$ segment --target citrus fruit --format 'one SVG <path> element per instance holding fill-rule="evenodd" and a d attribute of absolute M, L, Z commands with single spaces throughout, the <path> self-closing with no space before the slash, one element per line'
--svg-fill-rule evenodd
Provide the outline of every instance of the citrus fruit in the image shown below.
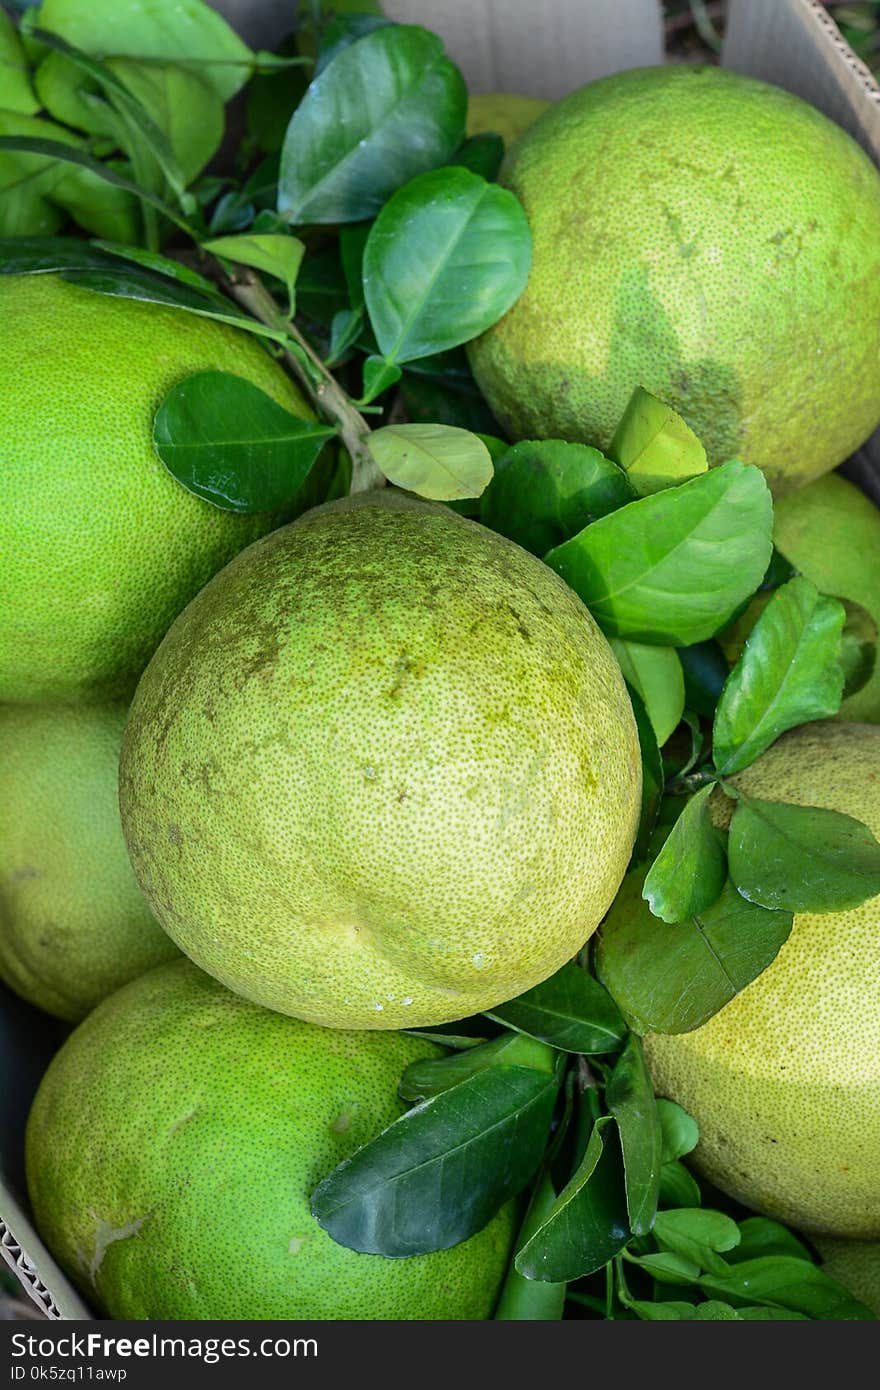
<path fill-rule="evenodd" d="M 335 1243 L 310 1213 L 310 1194 L 321 1179 L 404 1111 L 396 1090 L 402 1070 L 411 1061 L 442 1050 L 403 1034 L 331 1032 L 260 1008 L 230 993 L 186 961 L 177 961 L 145 974 L 102 1003 L 60 1049 L 40 1085 L 28 1123 L 26 1151 L 29 1191 L 39 1231 L 63 1268 L 100 1311 L 120 1319 L 481 1319 L 490 1316 L 514 1232 L 511 1206 L 467 1242 L 431 1255 L 393 1259 L 356 1252 Z"/>
<path fill-rule="evenodd" d="M 823 1259 L 823 1268 L 880 1318 L 880 1242 L 856 1241 L 820 1236 L 812 1239 Z"/>
<path fill-rule="evenodd" d="M 170 623 L 198 588 L 235 553 L 283 519 L 275 514 L 241 515 L 219 509 L 184 490 L 164 468 L 152 446 L 152 418 L 170 388 L 196 371 L 219 370 L 245 377 L 296 414 L 310 414 L 295 387 L 252 336 L 209 319 L 169 307 L 94 293 L 53 275 L 0 276 L 0 456 L 3 460 L 0 510 L 0 701 L 35 701 L 114 698 L 129 691 Z"/>
<path fill-rule="evenodd" d="M 667 65 L 618 73 L 590 84 L 556 104 L 514 145 L 500 178 L 523 201 L 534 240 L 532 272 L 525 292 L 509 312 L 469 348 L 472 367 L 493 411 L 513 438 L 562 437 L 607 449 L 633 388 L 642 386 L 677 409 L 704 442 L 713 464 L 735 456 L 763 468 L 774 491 L 793 489 L 839 464 L 880 423 L 880 174 L 854 140 L 813 107 L 780 89 L 718 67 Z"/>
<path fill-rule="evenodd" d="M 124 704 L 71 707 L 0 706 L 0 958 L 0 978 L 31 1003 L 61 1018 L 77 1022 L 102 998 L 147 969 L 176 955 L 176 949 L 155 921 L 137 885 L 125 847 L 118 811 L 117 774 L 120 744 L 127 711 Z"/>
<path fill-rule="evenodd" d="M 588 611 L 557 575 L 513 543 L 439 506 L 384 492 L 330 503 L 250 547 L 210 583 L 173 626 L 140 682 L 122 746 L 120 793 L 126 839 L 139 881 L 163 926 L 188 955 L 229 987 L 266 1006 L 333 1027 L 388 1028 L 454 1020 L 509 998 L 547 977 L 576 952 L 602 919 L 629 860 L 640 809 L 641 764 L 635 722 L 619 667 Z"/>
<path fill-rule="evenodd" d="M 726 1192 L 755 1209 L 811 1232 L 867 1239 L 880 1237 L 880 1075 L 876 1066 L 880 1040 L 880 896 L 846 912 L 796 914 L 790 936 L 771 965 L 706 1024 L 687 1035 L 650 1035 L 644 1042 L 657 1093 L 677 1101 L 697 1119 L 702 1137 L 693 1157 L 698 1170 Z M 876 836 L 880 831 L 880 727 L 830 722 L 802 726 L 780 738 L 757 762 L 732 780 L 749 796 L 837 810 L 863 820 Z"/>
<path fill-rule="evenodd" d="M 542 99 L 508 92 L 495 92 L 483 94 L 470 94 L 467 117 L 467 135 L 472 136 L 484 133 L 493 133 L 499 135 L 506 146 L 512 144 L 550 106 L 550 102 Z"/>

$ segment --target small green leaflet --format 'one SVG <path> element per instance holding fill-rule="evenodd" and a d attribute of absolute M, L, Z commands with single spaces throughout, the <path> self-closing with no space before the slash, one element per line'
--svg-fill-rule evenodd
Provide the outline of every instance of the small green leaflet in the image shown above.
<path fill-rule="evenodd" d="M 387 360 L 401 364 L 459 346 L 485 331 L 509 309 L 524 289 L 531 261 L 531 236 L 524 210 L 513 194 L 465 169 L 452 167 L 426 172 L 397 191 L 380 212 L 367 237 L 363 260 L 363 284 L 367 308 L 380 350 Z"/>
<path fill-rule="evenodd" d="M 610 456 L 624 468 L 637 494 L 645 496 L 679 484 L 708 470 L 708 461 L 703 445 L 681 416 L 665 403 L 641 387 L 637 387 L 631 396 L 609 449 Z"/>
<path fill-rule="evenodd" d="M 491 1066 L 506 1065 L 521 1065 L 533 1067 L 537 1070 L 552 1070 L 553 1058 L 544 1045 L 531 1038 L 506 1032 L 497 1039 L 453 1052 L 448 1056 L 423 1059 L 410 1064 L 403 1073 L 398 1089 L 400 1098 L 410 1103 L 422 1101 L 442 1092 Z"/>
<path fill-rule="evenodd" d="M 453 426 L 425 424 L 402 424 L 383 427 L 372 432 L 369 440 L 371 451 L 382 473 L 395 485 L 429 499 L 444 501 L 479 496 L 491 478 L 493 469 L 490 452 L 476 434 Z"/>
<path fill-rule="evenodd" d="M 662 1136 L 662 1154 L 664 1162 L 671 1162 L 684 1156 L 693 1151 L 699 1141 L 699 1128 L 696 1121 L 679 1104 L 664 1098 L 656 1100 Z"/>
<path fill-rule="evenodd" d="M 858 1319 L 873 1318 L 872 1314 L 845 1289 L 816 1265 L 798 1258 L 774 1255 L 738 1262 L 725 1275 L 705 1274 L 699 1280 L 700 1287 L 712 1296 L 750 1304 L 761 1302 L 767 1306 L 821 1320 Z"/>
<path fill-rule="evenodd" d="M 636 1035 L 630 1033 L 606 1086 L 606 1104 L 617 1122 L 623 1157 L 628 1224 L 633 1235 L 642 1235 L 652 1228 L 657 1207 L 662 1159 L 662 1131 L 658 1112 L 640 1041 Z"/>
<path fill-rule="evenodd" d="M 772 504 L 761 470 L 734 459 L 681 485 L 641 499 L 597 521 L 569 541 L 550 551 L 544 558 L 580 596 L 608 635 L 661 645 L 689 645 L 707 639 L 723 627 L 761 582 L 771 555 Z"/>
<path fill-rule="evenodd" d="M 326 440 L 334 436 L 334 430 L 296 417 L 248 380 L 228 373 L 208 371 L 191 375 L 172 389 L 161 405 L 154 420 L 153 441 L 158 455 L 171 474 L 189 491 L 224 510 L 247 513 L 272 511 L 283 506 L 299 492 Z"/>
<path fill-rule="evenodd" d="M 724 1275 L 728 1269 L 726 1262 L 720 1258 L 720 1252 L 728 1252 L 740 1243 L 740 1232 L 736 1222 L 721 1212 L 698 1207 L 675 1209 L 657 1213 L 653 1233 L 659 1247 L 695 1264 L 699 1270 Z"/>
<path fill-rule="evenodd" d="M 653 914 L 668 923 L 675 923 L 703 912 L 715 902 L 721 893 L 727 878 L 727 865 L 723 845 L 710 819 L 708 802 L 714 788 L 709 784 L 690 799 L 678 818 L 646 877 L 643 894 Z"/>
<path fill-rule="evenodd" d="M 618 1008 L 606 990 L 581 967 L 569 962 L 547 980 L 489 1012 L 488 1016 L 518 1031 L 564 1051 L 590 1055 L 615 1051 L 626 1036 L 626 1026 Z"/>
<path fill-rule="evenodd" d="M 221 237 L 203 242 L 202 249 L 220 257 L 260 270 L 281 280 L 284 284 L 288 299 L 287 316 L 292 318 L 295 311 L 295 285 L 305 250 L 304 244 L 296 237 L 280 234 L 255 235 L 248 234 Z"/>
<path fill-rule="evenodd" d="M 769 747 L 781 733 L 802 723 L 833 716 L 839 709 L 845 679 L 837 656 L 846 613 L 838 601 L 822 596 L 809 580 L 797 576 L 775 591 L 746 639 L 745 647 L 724 688 L 714 717 L 713 746 L 716 769 L 724 776 L 744 769 Z"/>
<path fill-rule="evenodd" d="M 648 645 L 611 638 L 610 643 L 628 685 L 636 690 L 643 700 L 657 739 L 658 746 L 662 746 L 678 726 L 684 713 L 685 695 L 684 678 L 681 663 L 674 648 Z"/>
<path fill-rule="evenodd" d="M 880 845 L 868 827 L 852 817 L 827 809 L 761 800 L 739 794 L 731 822 L 728 845 L 731 878 L 742 896 L 749 901 L 789 912 L 831 912 L 851 909 L 880 893 Z"/>

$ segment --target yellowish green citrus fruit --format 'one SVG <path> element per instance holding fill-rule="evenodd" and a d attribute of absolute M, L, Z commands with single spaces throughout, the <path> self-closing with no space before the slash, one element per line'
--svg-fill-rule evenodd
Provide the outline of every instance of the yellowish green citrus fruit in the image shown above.
<path fill-rule="evenodd" d="M 551 103 L 543 99 L 505 92 L 495 92 L 484 94 L 473 94 L 469 96 L 467 122 L 467 135 L 472 136 L 487 132 L 500 135 L 506 147 L 511 144 L 547 110 Z"/>
<path fill-rule="evenodd" d="M 880 1242 L 854 1241 L 821 1236 L 811 1238 L 822 1257 L 825 1270 L 876 1314 L 880 1318 Z"/>
<path fill-rule="evenodd" d="M 177 955 L 176 949 L 155 921 L 137 885 L 126 851 L 118 810 L 117 770 L 126 706 L 115 704 L 68 707 L 0 706 L 0 978 L 31 1003 L 62 1018 L 77 1022 L 101 999 L 146 970 Z"/>
<path fill-rule="evenodd" d="M 879 896 L 848 912 L 796 915 L 790 937 L 770 966 L 705 1025 L 686 1035 L 647 1037 L 646 1051 L 658 1094 L 676 1100 L 697 1119 L 702 1137 L 693 1158 L 700 1171 L 724 1191 L 757 1210 L 812 1232 L 867 1239 L 880 1235 L 880 904 Z M 806 725 L 786 735 L 733 782 L 754 797 L 832 809 L 861 819 L 880 835 L 880 727 L 829 722 Z"/>
<path fill-rule="evenodd" d="M 152 418 L 170 388 L 196 371 L 219 370 L 243 376 L 296 414 L 309 414 L 296 388 L 253 337 L 214 321 L 172 308 L 97 294 L 50 275 L 0 276 L 0 553 L 0 701 L 37 701 L 116 697 L 130 690 L 172 620 L 204 582 L 234 554 L 283 519 L 274 513 L 246 517 L 221 510 L 185 491 L 164 468 L 152 446 Z"/>
<path fill-rule="evenodd" d="M 629 860 L 640 808 L 640 755 L 633 715 L 618 665 L 588 611 L 560 579 L 525 550 L 444 508 L 385 492 L 329 504 L 255 544 L 212 581 L 173 626 L 139 685 L 123 743 L 119 785 L 124 829 L 137 876 L 161 923 L 187 954 L 230 988 L 268 1007 L 332 1027 L 388 1028 L 452 1020 L 495 1005 L 546 978 L 576 952 L 602 919 Z"/>
<path fill-rule="evenodd" d="M 679 411 L 704 442 L 713 464 L 735 455 L 762 467 L 776 492 L 799 486 L 837 465 L 870 434 L 880 418 L 880 173 L 854 141 L 813 107 L 781 90 L 719 67 L 671 65 L 627 71 L 599 80 L 562 100 L 519 140 L 504 163 L 501 180 L 523 200 L 535 243 L 528 287 L 512 309 L 470 348 L 472 366 L 494 412 L 514 438 L 561 437 L 607 448 L 633 388 L 643 386 Z"/>
<path fill-rule="evenodd" d="M 232 994 L 186 961 L 177 961 L 145 974 L 100 1005 L 61 1048 L 43 1079 L 28 1122 L 26 1154 L 29 1191 L 39 1231 L 59 1263 L 99 1310 L 117 1319 L 486 1319 L 491 1313 L 513 1236 L 514 1207 L 503 1210 L 484 1230 L 461 1245 L 431 1255 L 393 1259 L 354 1252 L 333 1242 L 310 1213 L 310 1195 L 322 1178 L 404 1112 L 396 1093 L 401 1072 L 411 1061 L 442 1050 L 403 1034 L 331 1032 L 260 1008 Z"/>

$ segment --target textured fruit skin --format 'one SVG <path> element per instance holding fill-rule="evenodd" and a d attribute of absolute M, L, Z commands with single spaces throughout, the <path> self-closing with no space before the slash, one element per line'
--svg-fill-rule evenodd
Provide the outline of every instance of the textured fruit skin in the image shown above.
<path fill-rule="evenodd" d="M 880 1318 L 880 1242 L 852 1241 L 826 1237 L 814 1237 L 813 1242 L 823 1258 L 823 1266 L 826 1272 L 847 1288 Z"/>
<path fill-rule="evenodd" d="M 65 1020 L 78 1021 L 100 1000 L 141 973 L 178 955 L 150 912 L 131 869 L 121 829 L 117 793 L 118 756 L 127 709 L 123 703 L 74 707 L 0 706 L 0 978 L 29 1002 Z"/>
<path fill-rule="evenodd" d="M 467 119 L 467 133 L 469 137 L 482 133 L 493 133 L 500 136 L 507 147 L 517 140 L 552 103 L 543 99 L 507 92 L 484 93 L 469 96 Z"/>
<path fill-rule="evenodd" d="M 295 512 L 242 516 L 223 511 L 185 491 L 164 468 L 152 446 L 153 415 L 172 386 L 199 370 L 221 370 L 244 376 L 293 412 L 313 418 L 293 384 L 251 336 L 185 311 L 93 293 L 48 274 L 0 277 L 0 554 L 0 700 L 29 702 L 113 698 L 128 694 L 171 621 L 206 580 L 244 546 Z"/>
<path fill-rule="evenodd" d="M 606 911 L 628 862 L 639 814 L 641 771 L 635 722 L 617 662 L 585 607 L 554 573 L 513 543 L 442 508 L 386 492 L 329 504 L 255 544 L 212 581 L 171 628 L 139 685 L 123 742 L 119 789 L 124 829 L 137 876 L 160 921 L 186 954 L 229 987 L 268 1007 L 333 1027 L 390 1028 L 452 1020 L 494 1005 L 547 977 L 582 945 Z"/>
<path fill-rule="evenodd" d="M 561 437 L 607 448 L 633 388 L 641 384 L 683 414 L 716 464 L 734 455 L 763 468 L 774 491 L 793 489 L 837 465 L 870 434 L 880 417 L 880 174 L 855 142 L 814 108 L 781 90 L 720 68 L 669 65 L 628 71 L 592 83 L 554 106 L 515 144 L 502 169 L 502 180 L 524 203 L 534 238 L 533 266 L 527 289 L 507 315 L 470 348 L 471 365 L 494 413 L 514 438 Z"/>
<path fill-rule="evenodd" d="M 781 552 L 823 592 L 854 601 L 866 609 L 880 628 L 880 510 L 859 489 L 838 474 L 831 474 L 777 501 L 774 510 L 774 540 Z M 868 683 L 842 703 L 840 715 L 843 719 L 880 723 L 880 666 L 878 662 Z"/>
<path fill-rule="evenodd" d="M 880 1236 L 880 948 L 880 896 L 843 914 L 796 914 L 791 935 L 767 970 L 699 1030 L 679 1036 L 650 1035 L 644 1042 L 657 1093 L 677 1101 L 696 1117 L 702 1137 L 693 1158 L 698 1169 L 720 1188 L 751 1207 L 811 1232 L 868 1239 Z M 784 736 L 750 768 L 733 779 L 748 795 L 832 809 L 863 819 L 876 836 L 880 831 L 880 727 L 829 722 L 806 725 Z"/>
<path fill-rule="evenodd" d="M 262 1009 L 232 994 L 185 960 L 149 972 L 100 1005 L 57 1053 L 40 1086 L 28 1123 L 26 1150 L 28 1186 L 39 1230 L 54 1255 L 88 1298 L 116 1319 L 483 1319 L 490 1316 L 513 1236 L 513 1204 L 465 1244 L 427 1256 L 399 1259 L 357 1253 L 334 1243 L 309 1212 L 310 1193 L 324 1176 L 403 1112 L 396 1087 L 406 1064 L 442 1049 L 400 1034 L 330 1032 Z"/>

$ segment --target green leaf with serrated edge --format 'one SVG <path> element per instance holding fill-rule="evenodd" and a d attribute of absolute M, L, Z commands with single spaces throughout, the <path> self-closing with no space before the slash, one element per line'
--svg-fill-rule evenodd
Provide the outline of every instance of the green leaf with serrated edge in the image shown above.
<path fill-rule="evenodd" d="M 526 1038 L 516 1034 L 505 1033 L 498 1038 L 475 1047 L 456 1051 L 450 1056 L 417 1060 L 405 1069 L 398 1087 L 400 1098 L 408 1102 L 422 1101 L 442 1092 L 491 1066 L 506 1065 L 528 1066 L 552 1074 L 555 1059 L 549 1048 L 531 1038 Z"/>
<path fill-rule="evenodd" d="M 813 1262 L 813 1257 L 807 1247 L 786 1227 L 773 1219 L 757 1216 L 747 1218 L 739 1223 L 740 1242 L 728 1255 L 728 1262 L 733 1263 L 769 1255 L 783 1255 Z"/>
<path fill-rule="evenodd" d="M 698 1206 L 702 1200 L 699 1186 L 691 1173 L 681 1162 L 675 1160 L 663 1163 L 661 1169 L 658 1205 L 665 1208 L 672 1207 L 689 1207 Z"/>
<path fill-rule="evenodd" d="M 370 449 L 381 471 L 395 485 L 424 497 L 440 501 L 479 496 L 492 476 L 492 462 L 488 450 L 476 434 L 456 427 L 443 425 L 404 424 L 381 427 L 370 435 Z"/>
<path fill-rule="evenodd" d="M 560 1194 L 543 1223 L 516 1256 L 515 1267 L 524 1277 L 553 1283 L 573 1280 L 592 1273 L 601 1268 L 623 1248 L 629 1238 L 620 1148 L 615 1121 L 608 1115 L 595 1121 L 584 1156 L 575 1174 Z"/>
<path fill-rule="evenodd" d="M 547 980 L 489 1012 L 488 1017 L 564 1051 L 589 1055 L 615 1051 L 626 1036 L 626 1026 L 614 1001 L 598 981 L 577 965 L 569 962 Z"/>
<path fill-rule="evenodd" d="M 622 471 L 597 450 L 585 445 L 558 440 L 522 441 L 506 449 L 497 463 L 495 475 L 481 500 L 480 519 L 485 526 L 511 539 L 536 555 L 543 556 L 547 550 L 576 534 L 597 517 L 603 516 L 634 499 L 635 494 Z"/>
<path fill-rule="evenodd" d="M 298 238 L 288 235 L 258 235 L 248 234 L 211 239 L 202 243 L 202 249 L 220 257 L 257 269 L 273 276 L 284 283 L 288 299 L 287 317 L 293 317 L 295 310 L 295 285 L 306 248 Z"/>
<path fill-rule="evenodd" d="M 626 1199 L 629 1225 L 633 1235 L 645 1234 L 651 1228 L 657 1208 L 662 1150 L 662 1135 L 651 1080 L 646 1067 L 640 1041 L 634 1034 L 630 1034 L 608 1080 L 605 1098 L 609 1110 L 617 1121 L 624 1165 Z"/>
<path fill-rule="evenodd" d="M 400 188 L 383 207 L 369 232 L 363 258 L 364 291 L 370 320 L 382 355 L 401 364 L 459 346 L 484 332 L 508 310 L 524 289 L 531 261 L 531 236 L 525 213 L 514 194 L 462 168 L 448 167 L 421 174 Z"/>
<path fill-rule="evenodd" d="M 633 852 L 633 860 L 638 863 L 647 853 L 661 803 L 664 785 L 664 778 L 662 760 L 655 733 L 643 701 L 636 691 L 628 685 L 628 689 L 638 733 L 642 765 L 642 800 L 639 826 Z"/>
<path fill-rule="evenodd" d="M 728 851 L 731 877 L 741 895 L 750 902 L 790 912 L 830 912 L 851 909 L 880 893 L 880 845 L 868 827 L 854 818 L 833 810 L 756 799 L 739 793 L 729 832 Z"/>
<path fill-rule="evenodd" d="M 660 747 L 664 744 L 678 725 L 684 712 L 684 680 L 681 665 L 675 650 L 670 647 L 652 646 L 611 637 L 610 644 L 628 684 L 637 690 L 644 703 Z"/>
<path fill-rule="evenodd" d="M 413 1108 L 326 1177 L 312 1195 L 312 1211 L 321 1226 L 340 1244 L 367 1253 L 406 1256 L 452 1247 L 482 1228 L 510 1198 L 518 1195 L 532 1178 L 544 1153 L 559 1082 L 557 1073 L 550 1075 L 530 1068 L 497 1066 L 487 1069 Z"/>
<path fill-rule="evenodd" d="M 207 371 L 188 376 L 169 391 L 156 414 L 153 429 L 153 445 L 166 468 L 188 491 L 222 509 L 242 513 L 257 513 L 278 510 L 299 492 L 325 442 L 335 434 L 332 429 L 296 417 L 247 379 L 224 372 Z"/>
<path fill-rule="evenodd" d="M 677 1103 L 665 1098 L 658 1098 L 656 1102 L 662 1135 L 662 1154 L 664 1162 L 670 1162 L 678 1159 L 693 1151 L 699 1140 L 699 1128 L 695 1119 Z"/>
<path fill-rule="evenodd" d="M 128 298 L 166 305 L 233 325 L 258 336 L 284 343 L 285 335 L 238 311 L 230 301 L 227 308 L 222 297 L 209 296 L 183 282 L 175 282 L 163 275 L 159 275 L 132 264 L 96 269 L 65 269 L 61 271 L 62 277 L 79 286 L 105 295 Z"/>
<path fill-rule="evenodd" d="M 698 714 L 710 719 L 714 716 L 717 702 L 729 673 L 729 667 L 719 644 L 712 639 L 704 642 L 676 649 L 684 675 L 686 707 Z"/>
<path fill-rule="evenodd" d="M 674 925 L 660 925 L 641 896 L 643 871 L 629 873 L 597 936 L 596 972 L 637 1032 L 681 1033 L 700 1027 L 768 966 L 791 932 L 792 914 L 772 911 L 746 902 L 729 881 L 716 902 L 702 914 Z"/>
<path fill-rule="evenodd" d="M 772 502 L 763 475 L 756 467 L 732 460 L 684 484 L 634 502 L 597 521 L 570 540 L 550 551 L 544 558 L 578 594 L 608 635 L 663 645 L 687 646 L 707 639 L 723 627 L 760 582 L 771 554 Z"/>
<path fill-rule="evenodd" d="M 838 602 L 842 604 L 846 615 L 838 652 L 838 658 L 844 673 L 844 700 L 863 688 L 873 675 L 877 660 L 878 628 L 873 616 L 861 605 L 835 595 Z"/>
<path fill-rule="evenodd" d="M 545 1222 L 557 1200 L 550 1176 L 545 1174 L 537 1184 L 517 1239 L 514 1258 L 511 1262 L 494 1315 L 495 1320 L 555 1320 L 562 1319 L 567 1288 L 565 1282 L 555 1283 L 525 1278 L 515 1267 L 515 1256 Z"/>
<path fill-rule="evenodd" d="M 715 787 L 710 784 L 700 790 L 688 801 L 648 872 L 642 893 L 654 915 L 668 923 L 675 923 L 705 911 L 717 900 L 727 879 L 727 862 L 723 844 L 710 819 L 708 804 Z"/>
<path fill-rule="evenodd" d="M 774 1255 L 744 1261 L 731 1267 L 727 1275 L 706 1274 L 699 1281 L 700 1287 L 713 1297 L 747 1304 L 765 1303 L 771 1307 L 802 1314 L 812 1319 L 825 1320 L 845 1320 L 873 1318 L 873 1314 L 844 1288 L 816 1265 L 798 1258 Z"/>
<path fill-rule="evenodd" d="M 694 1263 L 703 1271 L 724 1275 L 728 1267 L 718 1252 L 730 1251 L 739 1243 L 740 1233 L 736 1223 L 723 1213 L 699 1207 L 677 1208 L 657 1213 L 653 1234 L 661 1250 L 670 1251 Z"/>
<path fill-rule="evenodd" d="M 282 148 L 277 210 L 294 223 L 356 222 L 375 215 L 396 189 L 423 171 L 446 162 L 463 139 L 467 94 L 459 70 L 444 56 L 441 39 L 418 26 L 387 25 L 351 44 L 313 81 L 291 119 Z"/>
<path fill-rule="evenodd" d="M 81 0 L 43 0 L 38 13 L 40 28 L 62 38 L 88 54 L 103 54 L 112 52 L 114 56 L 191 66 L 215 87 L 223 101 L 228 101 L 248 79 L 254 55 L 222 17 L 201 0 L 175 0 L 174 5 L 156 4 L 145 5 L 142 0 L 113 0 L 112 6 L 85 3 Z"/>
<path fill-rule="evenodd" d="M 402 374 L 401 370 L 397 365 L 377 356 L 370 356 L 365 359 L 363 365 L 363 392 L 362 397 L 358 404 L 367 404 L 399 381 Z"/>
<path fill-rule="evenodd" d="M 0 8 L 0 89 L 2 93 L 2 105 L 4 109 L 26 115 L 35 115 L 41 106 L 32 86 L 25 51 L 14 26 L 4 10 Z"/>
<path fill-rule="evenodd" d="M 635 387 L 616 431 L 609 450 L 611 457 L 623 467 L 639 495 L 644 496 L 681 483 L 708 470 L 708 460 L 703 445 L 681 416 L 664 402 L 641 387 Z"/>
<path fill-rule="evenodd" d="M 798 576 L 776 590 L 746 640 L 745 649 L 726 682 L 715 713 L 713 739 L 715 766 L 723 776 L 746 768 L 784 732 L 800 724 L 837 714 L 845 681 L 837 655 L 846 613 L 836 600 L 823 597 L 809 580 Z"/>

